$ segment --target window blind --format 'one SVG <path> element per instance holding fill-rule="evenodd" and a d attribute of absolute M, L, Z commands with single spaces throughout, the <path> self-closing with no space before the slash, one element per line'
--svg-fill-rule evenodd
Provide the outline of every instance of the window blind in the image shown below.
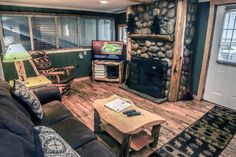
<path fill-rule="evenodd" d="M 96 19 L 90 18 L 86 18 L 82 17 L 84 18 L 80 18 L 80 45 L 83 46 L 91 46 L 92 44 L 92 40 L 96 40 L 97 38 L 97 28 Z"/>
<path fill-rule="evenodd" d="M 59 48 L 73 48 L 78 47 L 78 24 L 77 17 L 59 17 L 58 20 L 59 39 Z"/>
<path fill-rule="evenodd" d="M 113 20 L 103 19 L 99 19 L 99 24 L 98 22 L 99 26 L 98 25 L 99 29 L 99 34 L 98 32 L 99 36 L 99 40 L 114 40 L 113 37 L 113 32 L 114 34 L 113 29 L 113 23 L 112 25 Z"/>
<path fill-rule="evenodd" d="M 20 16 L 7 16 L 3 15 L 5 16 L 1 16 L 3 30 L 3 34 L 4 48 L 7 49 L 10 44 L 22 44 L 26 50 L 31 50 L 30 39 L 28 23 L 28 17 Z"/>
<path fill-rule="evenodd" d="M 34 49 L 37 50 L 42 50 L 55 49 L 56 47 L 56 35 L 55 18 L 53 17 L 32 17 L 32 28 L 34 44 Z"/>

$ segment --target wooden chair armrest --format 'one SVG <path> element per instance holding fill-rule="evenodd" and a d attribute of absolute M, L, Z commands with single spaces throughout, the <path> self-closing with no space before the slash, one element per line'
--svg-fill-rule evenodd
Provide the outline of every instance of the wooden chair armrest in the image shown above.
<path fill-rule="evenodd" d="M 65 75 L 65 72 L 61 71 L 56 71 L 58 72 L 49 72 L 44 74 L 48 76 L 55 75 Z"/>
<path fill-rule="evenodd" d="M 72 66 L 66 66 L 68 67 L 55 68 L 53 69 L 56 70 L 72 70 L 76 67 Z"/>

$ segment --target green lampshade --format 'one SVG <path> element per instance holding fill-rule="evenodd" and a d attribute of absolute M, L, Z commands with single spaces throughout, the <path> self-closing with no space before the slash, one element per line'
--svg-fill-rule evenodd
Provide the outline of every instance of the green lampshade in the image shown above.
<path fill-rule="evenodd" d="M 11 44 L 13 45 L 9 45 L 9 46 L 3 60 L 3 62 L 10 62 L 23 61 L 31 59 L 31 56 L 29 54 L 21 44 Z"/>

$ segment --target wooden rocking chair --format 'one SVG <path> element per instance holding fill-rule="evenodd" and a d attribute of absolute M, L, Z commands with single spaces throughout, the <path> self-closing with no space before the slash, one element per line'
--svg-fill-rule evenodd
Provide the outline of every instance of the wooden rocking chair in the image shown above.
<path fill-rule="evenodd" d="M 46 51 L 36 51 L 31 53 L 32 59 L 30 62 L 34 70 L 37 75 L 43 75 L 45 76 L 53 82 L 51 83 L 58 85 L 61 90 L 62 93 L 65 93 L 69 88 L 70 90 L 71 84 L 72 82 L 75 77 L 72 71 L 74 70 L 74 66 L 70 66 L 58 68 L 54 67 L 51 62 L 48 55 L 47 55 Z"/>

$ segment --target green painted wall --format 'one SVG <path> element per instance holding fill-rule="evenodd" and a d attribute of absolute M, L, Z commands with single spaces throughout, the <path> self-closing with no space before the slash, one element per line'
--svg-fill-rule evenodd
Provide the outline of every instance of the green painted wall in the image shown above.
<path fill-rule="evenodd" d="M 92 52 L 90 51 L 86 53 L 88 54 L 83 56 L 85 57 L 82 59 L 79 58 L 79 52 L 61 53 L 54 54 L 50 54 L 50 58 L 52 61 L 55 67 L 60 67 L 65 66 L 72 65 L 76 67 L 76 76 L 79 77 L 90 76 L 91 74 Z M 95 12 L 86 11 L 70 10 L 43 8 L 28 7 L 10 6 L 0 5 L 0 11 L 19 12 L 23 12 L 44 13 L 62 14 L 81 15 L 88 15 L 92 16 L 109 17 L 115 17 L 116 14 L 105 13 Z M 17 78 L 17 74 L 13 63 L 3 63 L 3 68 L 6 80 L 9 80 Z M 34 72 L 29 62 L 25 61 L 24 63 L 26 68 L 27 76 L 35 76 Z M 1 50 L 0 48 L 0 52 L 1 54 Z"/>
<path fill-rule="evenodd" d="M 209 2 L 205 2 L 203 3 L 199 3 L 198 6 L 196 25 L 196 29 L 194 43 L 193 61 L 191 77 L 191 92 L 196 95 L 197 94 L 198 86 L 200 78 L 201 68 L 202 64 L 203 56 L 204 51 L 206 34 L 207 30 L 208 18 L 210 5 Z"/>
<path fill-rule="evenodd" d="M 75 66 L 76 77 L 81 77 L 90 76 L 91 74 L 92 68 L 91 70 L 92 64 L 92 55 L 91 51 L 87 51 L 85 55 L 83 52 L 73 52 L 59 53 L 49 54 L 50 59 L 55 67 L 71 66 Z M 17 75 L 14 64 L 12 63 L 3 63 L 3 67 L 6 81 L 7 80 L 10 80 L 18 78 Z M 35 74 L 29 62 L 27 61 L 24 62 L 24 63 L 26 71 L 28 77 L 33 76 L 35 76 Z M 79 54 L 83 54 L 83 58 L 81 58 L 80 59 Z"/>

